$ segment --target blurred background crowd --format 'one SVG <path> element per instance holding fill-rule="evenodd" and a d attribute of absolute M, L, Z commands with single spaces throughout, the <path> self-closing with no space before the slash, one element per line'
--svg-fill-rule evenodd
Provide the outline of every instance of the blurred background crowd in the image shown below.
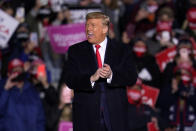
<path fill-rule="evenodd" d="M 73 121 L 71 116 L 73 91 L 69 89 L 63 79 L 63 65 L 67 58 L 67 53 L 59 54 L 53 51 L 46 30 L 47 27 L 52 26 L 67 25 L 74 22 L 70 10 L 74 8 L 98 8 L 105 13 L 111 18 L 111 22 L 110 29 L 108 34 L 109 38 L 117 40 L 123 44 L 129 44 L 138 73 L 138 82 L 132 87 L 128 87 L 129 113 L 129 125 L 130 131 L 146 131 L 150 122 L 154 123 L 154 129 L 162 131 L 192 131 L 191 127 L 196 119 L 196 62 L 196 45 L 196 0 L 27 0 L 0 0 L 0 9 L 19 21 L 19 25 L 9 41 L 7 47 L 0 50 L 0 131 L 4 131 L 11 130 L 9 123 L 21 122 L 19 129 L 23 131 L 29 130 L 29 127 L 34 128 L 38 131 L 44 130 L 49 131 L 53 131 L 58 130 L 58 126 L 61 121 Z M 143 84 L 147 85 L 159 90 L 159 94 L 155 106 L 150 106 L 147 104 L 142 103 L 142 90 Z M 170 49 L 174 50 L 173 58 L 165 63 L 161 69 L 157 61 L 157 55 Z M 32 123 L 30 125 L 23 123 Z"/>

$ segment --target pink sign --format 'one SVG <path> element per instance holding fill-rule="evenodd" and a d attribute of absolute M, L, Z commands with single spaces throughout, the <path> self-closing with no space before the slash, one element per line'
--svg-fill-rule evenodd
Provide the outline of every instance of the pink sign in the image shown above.
<path fill-rule="evenodd" d="M 73 127 L 72 122 L 67 122 L 61 121 L 59 125 L 59 130 L 57 131 L 73 131 Z"/>
<path fill-rule="evenodd" d="M 57 53 L 61 53 L 62 54 L 66 53 L 69 47 L 70 46 L 79 42 L 86 40 L 85 29 L 85 25 L 84 23 L 81 23 L 77 24 L 71 24 L 60 26 L 51 26 L 47 28 L 48 33 L 53 50 Z"/>

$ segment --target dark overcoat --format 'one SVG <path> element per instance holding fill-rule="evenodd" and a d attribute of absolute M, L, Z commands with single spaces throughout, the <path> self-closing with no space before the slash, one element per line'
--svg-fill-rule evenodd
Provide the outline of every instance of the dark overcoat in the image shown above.
<path fill-rule="evenodd" d="M 87 41 L 82 42 L 74 45 L 69 48 L 68 53 L 68 60 L 65 65 L 64 70 L 64 76 L 65 82 L 68 86 L 70 88 L 74 90 L 73 109 L 73 125 L 74 131 L 100 131 L 100 90 L 98 82 L 95 83 L 94 87 L 92 87 L 90 80 L 91 75 L 95 73 L 98 68 L 97 62 L 96 60 L 96 56 L 94 52 L 92 44 Z M 136 69 L 132 60 L 131 50 L 128 45 L 125 45 L 116 41 L 113 41 L 109 39 L 108 40 L 106 48 L 105 57 L 104 63 L 109 64 L 113 73 L 112 80 L 110 84 L 106 83 L 106 100 L 108 108 L 112 129 L 112 131 L 127 131 L 127 122 L 128 124 L 127 115 L 127 109 L 128 102 L 126 92 L 126 86 L 135 84 L 137 77 Z"/>

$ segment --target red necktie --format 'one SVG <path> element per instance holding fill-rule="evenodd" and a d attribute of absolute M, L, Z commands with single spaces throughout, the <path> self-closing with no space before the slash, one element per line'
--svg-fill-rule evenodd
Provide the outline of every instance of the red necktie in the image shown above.
<path fill-rule="evenodd" d="M 101 68 L 102 68 L 102 63 L 99 51 L 99 49 L 101 46 L 97 44 L 96 46 L 95 44 L 96 50 L 96 56 L 98 64 L 98 67 Z"/>

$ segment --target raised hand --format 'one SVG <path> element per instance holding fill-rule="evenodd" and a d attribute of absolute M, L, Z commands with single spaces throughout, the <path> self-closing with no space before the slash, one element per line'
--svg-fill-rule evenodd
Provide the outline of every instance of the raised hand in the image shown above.
<path fill-rule="evenodd" d="M 10 89 L 14 86 L 15 86 L 17 82 L 12 82 L 12 78 L 13 79 L 19 75 L 16 73 L 12 73 L 14 74 L 11 74 L 8 78 L 4 87 L 5 90 L 9 90 Z"/>
<path fill-rule="evenodd" d="M 100 76 L 102 78 L 110 78 L 111 77 L 112 71 L 109 65 L 108 64 L 104 64 L 102 68 L 101 67 Z"/>

